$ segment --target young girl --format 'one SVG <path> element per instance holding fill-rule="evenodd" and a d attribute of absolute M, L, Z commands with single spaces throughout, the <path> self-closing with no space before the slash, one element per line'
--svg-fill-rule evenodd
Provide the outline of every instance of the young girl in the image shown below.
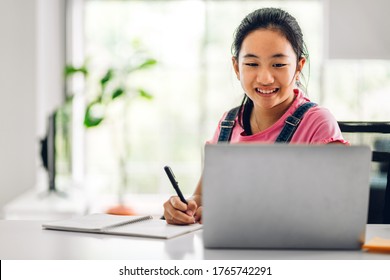
<path fill-rule="evenodd" d="M 224 114 L 212 139 L 207 143 L 228 142 L 232 143 L 245 142 L 273 143 L 277 142 L 311 144 L 347 143 L 342 136 L 336 120 L 327 109 L 317 106 L 308 99 L 300 89 L 300 77 L 308 55 L 301 30 L 295 18 L 283 10 L 274 8 L 264 8 L 255 11 L 246 16 L 236 30 L 232 49 L 233 53 L 232 62 L 235 73 L 245 93 L 242 105 Z M 201 201 L 202 189 L 202 183 L 200 179 L 193 196 L 188 199 L 188 206 L 176 196 L 171 197 L 164 205 L 164 217 L 169 224 L 188 224 L 202 221 L 202 205 Z"/>

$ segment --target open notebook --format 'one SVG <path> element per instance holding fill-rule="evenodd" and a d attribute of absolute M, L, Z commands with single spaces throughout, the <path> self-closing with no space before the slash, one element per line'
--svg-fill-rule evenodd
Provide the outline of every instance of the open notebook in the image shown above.
<path fill-rule="evenodd" d="M 196 224 L 180 226 L 167 224 L 166 221 L 154 218 L 151 216 L 123 216 L 104 214 L 89 214 L 91 215 L 82 216 L 64 220 L 49 222 L 42 225 L 44 229 L 71 231 L 107 234 L 143 237 L 158 238 L 167 239 L 181 235 L 200 229 L 203 225 Z"/>

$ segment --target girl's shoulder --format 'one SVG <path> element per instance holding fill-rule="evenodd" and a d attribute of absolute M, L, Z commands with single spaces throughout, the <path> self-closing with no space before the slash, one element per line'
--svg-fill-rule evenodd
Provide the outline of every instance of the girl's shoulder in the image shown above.
<path fill-rule="evenodd" d="M 318 105 L 316 105 L 308 110 L 305 117 L 309 118 L 313 120 L 314 119 L 320 120 L 322 119 L 333 122 L 337 123 L 336 119 L 329 109 L 325 107 Z"/>
<path fill-rule="evenodd" d="M 310 108 L 305 115 L 302 121 L 297 130 L 296 135 L 295 141 L 299 142 L 318 143 L 325 144 L 333 142 L 336 142 L 344 144 L 348 144 L 348 142 L 344 140 L 337 121 L 336 119 L 329 109 L 318 105 L 317 106 Z"/>

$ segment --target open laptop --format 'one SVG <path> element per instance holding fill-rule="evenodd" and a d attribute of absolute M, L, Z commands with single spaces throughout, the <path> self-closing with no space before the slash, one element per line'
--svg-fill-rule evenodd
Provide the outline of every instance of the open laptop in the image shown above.
<path fill-rule="evenodd" d="M 220 144 L 216 145 L 206 145 L 203 181 L 203 223 L 204 245 L 208 248 L 243 248 L 298 249 L 359 249 L 364 241 L 368 207 L 371 149 L 365 146 L 319 145 L 296 145 L 278 144 L 270 145 L 248 144 Z"/>

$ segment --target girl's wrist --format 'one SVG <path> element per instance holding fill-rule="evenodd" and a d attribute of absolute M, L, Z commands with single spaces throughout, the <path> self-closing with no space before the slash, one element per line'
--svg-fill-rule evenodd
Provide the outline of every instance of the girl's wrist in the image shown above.
<path fill-rule="evenodd" d="M 193 195 L 187 199 L 189 200 L 193 200 L 197 203 L 198 207 L 201 206 L 201 195 L 194 195 L 196 194 Z"/>

